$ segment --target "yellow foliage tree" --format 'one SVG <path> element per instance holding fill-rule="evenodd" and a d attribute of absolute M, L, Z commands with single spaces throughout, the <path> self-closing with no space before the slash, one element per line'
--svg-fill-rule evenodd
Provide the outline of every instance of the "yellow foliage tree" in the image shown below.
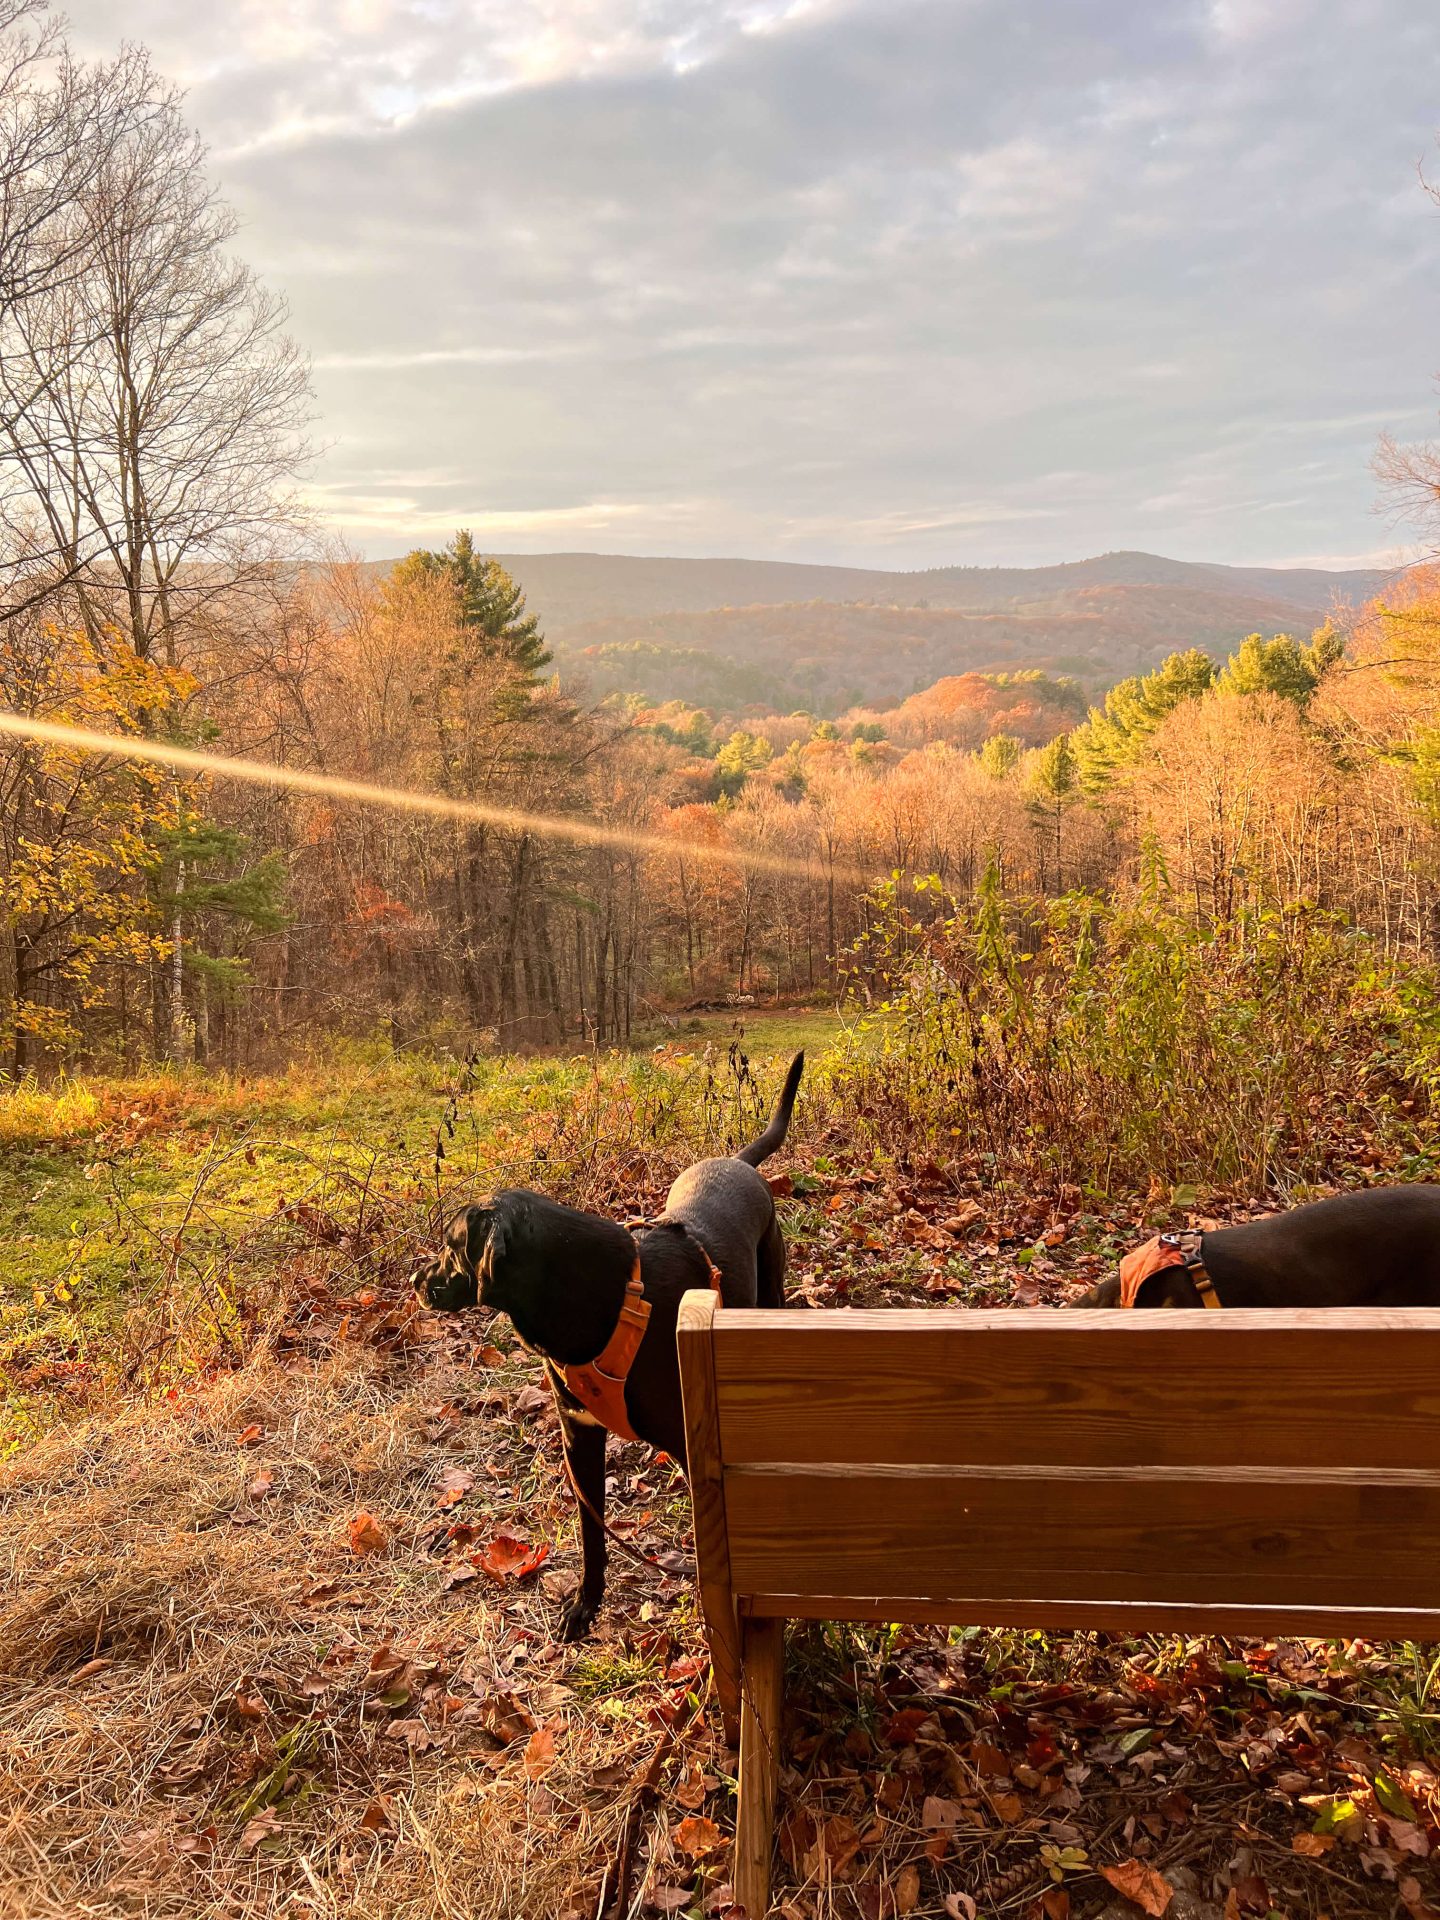
<path fill-rule="evenodd" d="M 157 845 L 195 805 L 196 789 L 160 766 L 106 759 L 65 747 L 7 739 L 0 749 L 0 887 L 7 1040 L 17 1070 L 27 1069 L 40 1054 L 74 1047 L 80 1036 L 79 1015 L 110 1004 L 120 1038 L 148 998 L 150 974 L 171 950 L 148 883 L 158 864 Z M 12 622 L 0 642 L 0 695 L 13 711 L 108 732 L 163 734 L 194 685 L 183 672 L 141 658 L 121 639 Z"/>

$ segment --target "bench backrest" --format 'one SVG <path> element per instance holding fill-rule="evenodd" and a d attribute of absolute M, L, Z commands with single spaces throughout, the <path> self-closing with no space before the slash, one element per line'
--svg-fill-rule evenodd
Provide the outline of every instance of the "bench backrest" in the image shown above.
<path fill-rule="evenodd" d="M 701 1584 L 708 1625 L 742 1616 L 928 1620 L 936 1623 L 1440 1637 L 1440 1311 L 1155 1312 L 1010 1310 L 716 1311 L 711 1294 L 686 1296 L 679 1335 Z"/>

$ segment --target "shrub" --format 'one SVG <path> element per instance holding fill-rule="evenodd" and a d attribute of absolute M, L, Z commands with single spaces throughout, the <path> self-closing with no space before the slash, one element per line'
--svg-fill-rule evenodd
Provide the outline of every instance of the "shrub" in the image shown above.
<path fill-rule="evenodd" d="M 1199 924 L 1174 910 L 1162 873 L 1152 871 L 1135 895 L 1114 901 L 1076 892 L 1056 900 L 1007 895 L 992 865 L 970 903 L 959 905 L 932 879 L 916 881 L 911 895 L 893 881 L 875 892 L 870 926 L 849 956 L 851 991 L 867 1005 L 835 1068 L 835 1093 L 877 1143 L 902 1156 L 954 1154 L 974 1160 L 987 1180 L 1041 1191 L 1076 1185 L 1096 1195 L 1159 1182 L 1258 1192 L 1319 1177 L 1339 1149 L 1365 1163 L 1369 1146 L 1423 1123 L 1440 1068 L 1440 1024 L 1433 976 L 1384 960 L 1370 940 L 1340 919 L 1305 906 L 1243 913 L 1226 924 Z"/>

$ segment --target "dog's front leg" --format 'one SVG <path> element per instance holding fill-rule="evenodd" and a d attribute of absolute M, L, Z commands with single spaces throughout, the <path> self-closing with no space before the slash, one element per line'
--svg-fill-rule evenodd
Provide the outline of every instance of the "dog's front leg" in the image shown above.
<path fill-rule="evenodd" d="M 562 1443 L 572 1486 L 578 1497 L 583 1569 L 581 1587 L 562 1615 L 561 1640 L 572 1641 L 586 1636 L 603 1601 L 606 1572 L 606 1540 L 604 1528 L 606 1429 L 587 1416 L 562 1409 Z"/>

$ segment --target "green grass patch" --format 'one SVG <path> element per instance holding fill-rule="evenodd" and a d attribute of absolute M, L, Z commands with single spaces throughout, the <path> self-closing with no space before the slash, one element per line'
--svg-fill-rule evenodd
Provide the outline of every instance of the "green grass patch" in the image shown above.
<path fill-rule="evenodd" d="M 529 1184 L 575 1203 L 631 1213 L 655 1204 L 679 1164 L 705 1153 L 727 1152 L 758 1129 L 779 1087 L 781 1062 L 800 1044 L 821 1052 L 839 1025 L 832 1014 L 747 1015 L 698 1017 L 696 1029 L 599 1055 L 532 1054 L 455 1059 L 350 1048 L 256 1079 L 189 1071 L 0 1084 L 0 1220 L 9 1254 L 0 1282 L 0 1360 L 14 1446 L 58 1399 L 112 1380 L 172 1378 L 227 1350 L 238 1352 L 266 1307 L 316 1265 L 356 1290 L 400 1276 L 454 1208 L 480 1191 Z"/>

